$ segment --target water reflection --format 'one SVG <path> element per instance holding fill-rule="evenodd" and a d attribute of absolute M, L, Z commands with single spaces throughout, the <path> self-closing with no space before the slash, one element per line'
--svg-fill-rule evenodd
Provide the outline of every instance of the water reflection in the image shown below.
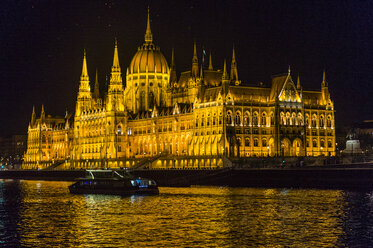
<path fill-rule="evenodd" d="M 331 190 L 312 190 L 268 189 L 210 187 L 176 188 L 160 188 L 160 196 L 135 196 L 127 197 L 96 195 L 70 195 L 66 187 L 71 183 L 63 182 L 8 181 L 0 181 L 0 239 L 3 245 L 11 247 L 149 247 L 309 247 L 373 246 L 373 192 L 351 192 Z"/>

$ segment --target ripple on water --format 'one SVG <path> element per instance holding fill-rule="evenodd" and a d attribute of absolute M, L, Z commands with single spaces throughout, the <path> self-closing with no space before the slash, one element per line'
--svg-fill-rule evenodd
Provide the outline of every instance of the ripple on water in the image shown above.
<path fill-rule="evenodd" d="M 373 247 L 373 192 L 356 192 L 329 190 L 258 189 L 251 188 L 201 187 L 179 188 L 160 188 L 160 196 L 134 196 L 128 197 L 97 195 L 70 195 L 67 188 L 70 183 L 60 182 L 2 180 L 0 184 L 0 246 L 17 247 L 180 247 L 328 247 L 354 246 Z"/>

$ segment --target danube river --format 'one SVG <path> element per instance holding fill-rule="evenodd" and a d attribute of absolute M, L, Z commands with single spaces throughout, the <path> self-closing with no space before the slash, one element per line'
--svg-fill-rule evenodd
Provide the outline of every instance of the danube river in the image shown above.
<path fill-rule="evenodd" d="M 160 188 L 160 196 L 135 196 L 129 197 L 94 195 L 70 195 L 67 188 L 70 182 L 0 180 L 0 247 L 141 247 L 373 247 L 373 192 L 361 192 L 330 190 L 266 189 L 210 187 L 173 188 Z"/>

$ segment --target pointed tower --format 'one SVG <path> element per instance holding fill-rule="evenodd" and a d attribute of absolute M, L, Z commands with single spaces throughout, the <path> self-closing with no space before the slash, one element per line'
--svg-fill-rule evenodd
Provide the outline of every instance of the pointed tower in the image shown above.
<path fill-rule="evenodd" d="M 237 65 L 235 55 L 235 50 L 233 45 L 232 58 L 231 69 L 230 76 L 230 80 L 234 82 L 238 82 L 238 76 Z"/>
<path fill-rule="evenodd" d="M 212 59 L 211 53 L 210 51 L 209 59 L 209 63 L 208 70 L 213 70 Z"/>
<path fill-rule="evenodd" d="M 174 48 L 172 48 L 172 58 L 171 63 L 170 78 L 170 83 L 178 82 L 177 81 L 176 68 L 174 54 Z"/>
<path fill-rule="evenodd" d="M 325 70 L 323 70 L 323 75 L 322 80 L 321 87 L 328 87 L 326 80 Z"/>
<path fill-rule="evenodd" d="M 200 71 L 200 78 L 202 82 L 203 79 L 203 68 L 201 64 Z"/>
<path fill-rule="evenodd" d="M 121 68 L 120 68 L 118 52 L 117 40 L 115 40 L 115 45 L 114 52 L 113 63 L 111 71 L 111 75 L 108 92 L 108 99 L 107 110 L 109 111 L 113 110 L 120 111 L 124 111 L 124 101 L 123 88 L 121 72 Z"/>
<path fill-rule="evenodd" d="M 327 104 L 329 102 L 330 98 L 330 94 L 328 88 L 328 84 L 326 80 L 326 74 L 324 69 L 323 74 L 321 85 L 321 90 L 322 94 L 323 104 Z"/>
<path fill-rule="evenodd" d="M 81 112 L 87 109 L 91 106 L 91 101 L 92 97 L 90 89 L 88 72 L 87 69 L 86 55 L 86 51 L 84 49 L 84 55 L 83 59 L 82 72 L 80 79 L 79 89 L 78 94 L 76 108 L 76 116 L 80 116 Z"/>
<path fill-rule="evenodd" d="M 296 85 L 298 91 L 299 90 L 301 89 L 300 80 L 299 74 L 298 73 L 297 82 L 297 87 Z"/>
<path fill-rule="evenodd" d="M 36 119 L 35 106 L 33 106 L 32 114 L 31 118 L 31 122 L 30 123 L 32 127 L 35 123 Z"/>
<path fill-rule="evenodd" d="M 229 77 L 227 71 L 226 60 L 224 60 L 224 67 L 222 77 L 222 84 L 223 92 L 223 96 L 224 98 L 227 93 L 228 91 L 229 81 L 230 83 Z"/>
<path fill-rule="evenodd" d="M 94 89 L 93 97 L 96 99 L 100 98 L 99 97 L 99 88 L 98 75 L 98 71 L 96 68 L 96 75 Z"/>
<path fill-rule="evenodd" d="M 41 113 L 40 117 L 41 115 L 40 119 L 42 124 L 45 120 L 45 114 L 44 105 L 42 105 Z"/>
<path fill-rule="evenodd" d="M 198 72 L 199 68 L 198 64 L 198 60 L 196 48 L 196 44 L 194 41 L 194 51 L 192 61 L 192 77 L 197 78 L 198 76 Z"/>
<path fill-rule="evenodd" d="M 145 36 L 145 42 L 148 43 L 152 43 L 153 41 L 153 37 L 151 32 L 150 23 L 150 15 L 149 6 L 148 9 L 147 22 L 147 26 Z"/>

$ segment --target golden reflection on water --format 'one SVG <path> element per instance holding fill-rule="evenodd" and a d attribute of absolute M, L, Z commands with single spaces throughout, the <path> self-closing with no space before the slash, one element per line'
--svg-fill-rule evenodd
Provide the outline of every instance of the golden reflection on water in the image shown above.
<path fill-rule="evenodd" d="M 67 188 L 70 183 L 66 182 L 28 181 L 19 181 L 20 199 L 18 230 L 21 244 L 28 247 L 285 247 L 341 247 L 341 238 L 344 234 L 343 222 L 346 205 L 344 200 L 345 196 L 343 191 L 327 190 L 294 190 L 210 187 L 172 188 L 160 188 L 160 196 L 136 196 L 128 197 L 97 195 L 70 195 Z"/>

